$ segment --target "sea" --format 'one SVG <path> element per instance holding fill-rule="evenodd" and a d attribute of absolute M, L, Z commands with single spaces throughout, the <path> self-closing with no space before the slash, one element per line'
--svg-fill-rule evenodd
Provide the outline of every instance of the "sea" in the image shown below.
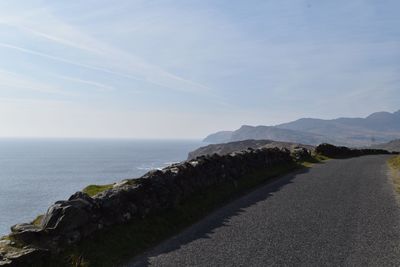
<path fill-rule="evenodd" d="M 140 140 L 122 139 L 116 140 L 106 139 L 0 139 L 0 236 L 10 233 L 10 226 L 17 223 L 30 222 L 38 215 L 45 213 L 48 207 L 56 201 L 66 199 L 72 194 L 91 184 L 108 184 L 128 178 L 138 178 L 150 170 L 162 168 L 174 163 L 186 160 L 189 152 L 205 144 L 198 140 Z"/>

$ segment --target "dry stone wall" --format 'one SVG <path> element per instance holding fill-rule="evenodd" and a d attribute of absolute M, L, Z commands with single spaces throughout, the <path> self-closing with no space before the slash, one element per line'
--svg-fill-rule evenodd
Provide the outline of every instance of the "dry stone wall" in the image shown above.
<path fill-rule="evenodd" d="M 392 154 L 392 153 L 386 150 L 380 149 L 354 149 L 342 146 L 335 146 L 330 144 L 324 143 L 316 147 L 315 152 L 322 155 L 332 158 L 343 158 L 356 157 L 366 155 L 388 154 Z"/>
<path fill-rule="evenodd" d="M 172 165 L 162 170 L 155 170 L 147 173 L 139 179 L 126 180 L 107 190 L 93 197 L 81 192 L 74 193 L 68 200 L 58 201 L 49 208 L 39 225 L 27 224 L 19 224 L 12 227 L 12 232 L 9 237 L 17 243 L 32 251 L 36 257 L 45 257 L 46 253 L 55 253 L 66 245 L 75 243 L 106 227 L 118 224 L 126 223 L 134 219 L 141 219 L 153 213 L 173 208 L 191 195 L 211 187 L 240 179 L 245 179 L 246 175 L 258 170 L 264 170 L 275 166 L 293 164 L 293 158 L 288 150 L 275 148 L 264 148 L 266 149 L 248 150 L 221 156 L 216 154 L 207 156 L 202 156 L 195 159 Z M 0 249 L 0 262 L 12 264 L 12 260 Z"/>

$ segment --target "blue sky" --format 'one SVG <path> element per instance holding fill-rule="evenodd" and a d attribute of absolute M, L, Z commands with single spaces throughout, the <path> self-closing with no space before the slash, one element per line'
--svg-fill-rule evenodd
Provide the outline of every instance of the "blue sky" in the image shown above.
<path fill-rule="evenodd" d="M 242 124 L 271 125 L 304 117 L 332 118 L 344 116 L 365 116 L 375 111 L 394 111 L 400 109 L 400 22 L 398 1 L 308 1 L 304 0 L 276 1 L 188 1 L 85 1 L 0 1 L 0 137 L 97 137 L 150 138 L 199 138 L 217 130 L 238 128 Z"/>

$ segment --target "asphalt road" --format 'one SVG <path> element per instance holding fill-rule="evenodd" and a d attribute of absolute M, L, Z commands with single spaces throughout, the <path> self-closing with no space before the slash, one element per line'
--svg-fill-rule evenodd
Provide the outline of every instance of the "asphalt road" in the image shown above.
<path fill-rule="evenodd" d="M 212 213 L 206 218 L 129 263 L 128 266 L 342 266 L 400 266 L 400 211 L 386 165 L 387 156 L 367 156 L 343 160 L 331 160 L 324 164 L 319 164 L 308 170 L 284 177 L 264 186 Z"/>

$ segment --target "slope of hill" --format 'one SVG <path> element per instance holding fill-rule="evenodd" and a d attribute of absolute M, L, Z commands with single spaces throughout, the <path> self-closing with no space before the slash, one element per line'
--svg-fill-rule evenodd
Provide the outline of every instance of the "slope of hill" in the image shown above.
<path fill-rule="evenodd" d="M 222 131 L 211 134 L 208 136 L 203 140 L 204 142 L 215 143 L 221 143 L 228 142 L 232 137 L 233 131 Z"/>
<path fill-rule="evenodd" d="M 325 142 L 337 145 L 358 146 L 367 146 L 375 144 L 387 142 L 396 139 L 400 139 L 400 110 L 394 113 L 384 112 L 380 112 L 374 113 L 365 118 L 341 118 L 330 120 L 307 118 L 303 118 L 295 121 L 274 126 L 243 126 L 235 131 L 228 131 L 220 132 L 207 136 L 204 140 L 205 142 L 216 143 L 236 141 L 250 139 L 265 139 L 314 145 Z"/>
<path fill-rule="evenodd" d="M 383 149 L 394 152 L 400 152 L 400 139 L 396 139 L 398 140 L 389 141 L 391 142 L 375 145 L 371 146 L 371 148 Z"/>
<path fill-rule="evenodd" d="M 249 139 L 261 140 L 266 139 L 277 141 L 291 142 L 295 143 L 316 144 L 326 141 L 326 137 L 319 134 L 309 133 L 298 130 L 282 129 L 277 127 L 267 126 L 250 126 L 244 125 L 239 129 L 233 132 L 231 137 L 231 141 L 237 141 Z"/>
<path fill-rule="evenodd" d="M 224 132 L 219 132 L 210 135 L 205 138 L 203 142 L 214 143 L 223 143 L 237 141 L 241 141 L 250 139 L 259 140 L 270 140 L 288 142 L 309 144 L 310 145 L 315 145 L 324 142 L 334 141 L 324 136 L 317 134 L 298 131 L 297 130 L 283 129 L 277 127 L 271 126 L 251 126 L 245 125 L 237 130 L 230 133 L 229 135 Z"/>

